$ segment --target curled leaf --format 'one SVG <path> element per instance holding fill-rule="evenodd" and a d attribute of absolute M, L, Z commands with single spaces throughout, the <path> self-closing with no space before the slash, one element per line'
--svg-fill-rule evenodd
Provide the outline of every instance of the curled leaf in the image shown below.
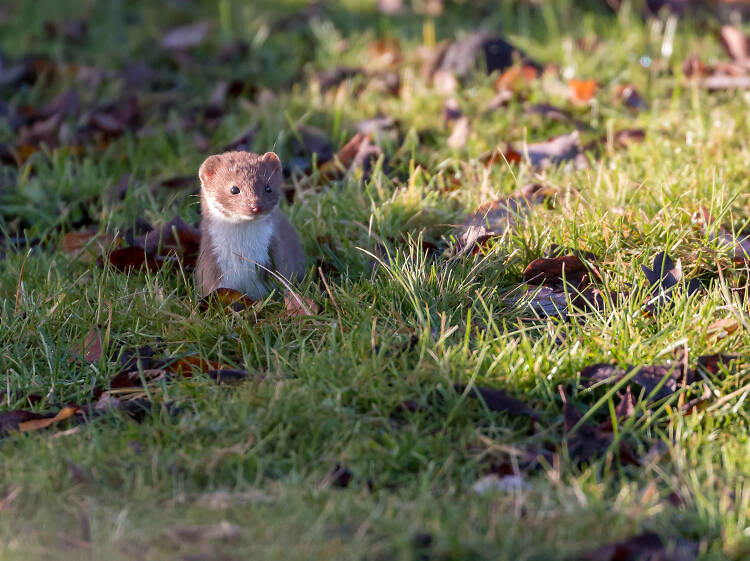
<path fill-rule="evenodd" d="M 19 423 L 18 429 L 22 432 L 29 432 L 45 428 L 51 425 L 67 419 L 72 416 L 78 411 L 78 407 L 66 406 L 61 409 L 57 414 L 51 417 L 27 420 Z"/>

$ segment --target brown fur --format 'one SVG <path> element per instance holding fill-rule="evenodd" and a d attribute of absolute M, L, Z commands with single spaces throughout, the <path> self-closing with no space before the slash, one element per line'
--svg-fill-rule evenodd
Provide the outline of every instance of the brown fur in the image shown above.
<path fill-rule="evenodd" d="M 206 193 L 211 193 L 215 211 L 229 218 L 240 216 L 260 218 L 263 214 L 273 221 L 274 229 L 268 249 L 273 271 L 290 281 L 303 278 L 305 271 L 305 254 L 296 231 L 285 216 L 278 208 L 281 192 L 281 163 L 275 153 L 267 153 L 261 156 L 246 152 L 230 152 L 208 157 L 201 166 L 199 172 L 202 186 L 201 197 L 203 219 L 201 226 L 202 235 L 199 256 L 195 275 L 200 294 L 204 297 L 222 285 L 223 272 L 215 254 L 212 236 L 209 225 L 216 219 L 209 210 Z M 230 193 L 234 185 L 241 191 L 237 194 Z M 266 185 L 270 186 L 271 192 L 266 192 Z M 261 271 L 260 276 L 265 277 L 266 273 Z M 242 228 L 243 221 L 236 226 Z"/>
<path fill-rule="evenodd" d="M 252 153 L 235 151 L 211 156 L 205 160 L 198 172 L 204 189 L 210 189 L 219 204 L 237 214 L 260 214 L 271 211 L 278 205 L 281 193 L 282 175 L 281 163 L 276 154 L 268 153 L 261 156 Z M 240 193 L 235 195 L 230 190 L 234 185 L 240 189 Z M 272 192 L 266 193 L 265 187 L 267 183 L 272 187 Z"/>
<path fill-rule="evenodd" d="M 195 275 L 201 297 L 206 297 L 213 291 L 219 287 L 219 281 L 222 275 L 215 256 L 211 249 L 212 245 L 211 235 L 207 226 L 207 220 L 201 220 L 201 240 Z"/>

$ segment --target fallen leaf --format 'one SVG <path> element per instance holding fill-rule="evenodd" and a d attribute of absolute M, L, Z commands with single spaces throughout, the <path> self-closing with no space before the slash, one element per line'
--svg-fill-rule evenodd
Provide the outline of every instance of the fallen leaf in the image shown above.
<path fill-rule="evenodd" d="M 553 288 L 546 286 L 522 286 L 520 292 L 515 292 L 505 297 L 505 302 L 511 305 L 525 307 L 529 308 L 542 317 L 555 317 L 567 319 L 569 299 L 572 295 L 567 294 L 562 290 Z"/>
<path fill-rule="evenodd" d="M 340 465 L 341 464 L 336 464 L 329 474 L 324 477 L 321 483 L 323 485 L 330 485 L 341 488 L 347 488 L 354 478 L 353 472 L 347 468 Z"/>
<path fill-rule="evenodd" d="M 64 117 L 73 116 L 78 113 L 80 106 L 80 96 L 76 90 L 72 88 L 64 91 L 34 112 L 34 119 L 46 119 L 55 115 Z"/>
<path fill-rule="evenodd" d="M 80 259 L 84 263 L 92 263 L 110 247 L 111 247 L 117 238 L 113 235 L 109 233 L 100 233 L 96 230 L 89 230 L 81 232 L 70 232 L 64 235 L 61 241 L 60 247 L 62 251 Z"/>
<path fill-rule="evenodd" d="M 694 561 L 697 557 L 699 548 L 697 543 L 689 540 L 681 539 L 672 540 L 665 544 L 657 534 L 651 532 L 647 532 L 600 548 L 583 556 L 583 561 Z"/>
<path fill-rule="evenodd" d="M 122 406 L 122 402 L 109 391 L 103 391 L 94 407 L 95 410 L 99 410 L 120 409 Z M 122 378 L 115 383 L 118 385 L 111 385 L 112 389 L 123 387 L 131 387 L 119 385 L 122 383 Z"/>
<path fill-rule="evenodd" d="M 199 22 L 174 28 L 165 34 L 161 40 L 161 45 L 167 49 L 182 50 L 200 45 L 207 37 L 212 24 L 208 21 Z"/>
<path fill-rule="evenodd" d="M 122 349 L 118 360 L 121 370 L 127 372 L 138 370 L 146 370 L 154 367 L 154 349 L 150 346 L 146 345 L 133 349 Z"/>
<path fill-rule="evenodd" d="M 750 76 L 736 76 L 718 73 L 701 80 L 701 85 L 710 91 L 732 90 L 743 89 L 750 89 Z"/>
<path fill-rule="evenodd" d="M 386 139 L 393 141 L 398 140 L 398 123 L 392 118 L 384 116 L 379 116 L 371 119 L 366 119 L 357 123 L 356 128 L 358 132 L 366 136 L 369 136 L 375 140 Z"/>
<path fill-rule="evenodd" d="M 574 161 L 576 168 L 581 169 L 587 165 L 585 156 L 583 154 L 579 139 L 579 132 L 576 130 L 570 133 L 562 135 L 543 142 L 528 144 L 525 151 L 521 149 L 520 153 L 526 153 L 532 167 L 537 168 L 544 168 L 558 165 L 567 161 Z"/>
<path fill-rule="evenodd" d="M 57 414 L 51 417 L 26 420 L 19 423 L 18 428 L 21 432 L 28 432 L 42 429 L 66 419 L 67 419 L 74 415 L 79 409 L 78 407 L 66 406 L 61 409 Z"/>
<path fill-rule="evenodd" d="M 329 181 L 342 176 L 345 172 L 358 164 L 363 164 L 366 159 L 372 155 L 372 151 L 379 152 L 379 150 L 372 144 L 370 135 L 363 134 L 358 132 L 338 152 L 332 159 L 324 163 L 319 167 L 321 181 Z"/>
<path fill-rule="evenodd" d="M 692 79 L 709 75 L 711 70 L 704 64 L 696 53 L 692 53 L 683 61 L 682 68 L 683 73 L 687 78 Z"/>
<path fill-rule="evenodd" d="M 255 303 L 245 294 L 236 290 L 225 288 L 218 288 L 209 294 L 206 298 L 202 299 L 200 305 L 203 310 L 207 309 L 210 304 L 215 303 L 226 308 L 230 308 L 236 312 L 239 312 L 253 307 Z"/>
<path fill-rule="evenodd" d="M 245 380 L 249 377 L 249 373 L 245 370 L 231 369 L 223 369 L 219 370 L 211 370 L 206 373 L 212 379 L 219 383 L 237 382 Z"/>
<path fill-rule="evenodd" d="M 150 383 L 157 380 L 165 379 L 169 377 L 169 371 L 162 368 L 151 368 L 128 371 L 122 371 L 110 379 L 109 384 L 109 389 L 121 389 L 139 387 L 143 386 L 143 382 Z"/>
<path fill-rule="evenodd" d="M 438 66 L 438 70 L 445 71 L 453 73 L 461 79 L 467 78 L 471 72 L 480 62 L 484 62 L 484 67 L 488 74 L 497 71 L 502 71 L 517 63 L 521 63 L 530 66 L 538 66 L 526 56 L 524 52 L 502 38 L 483 31 L 469 33 L 466 37 L 455 41 L 447 47 Z"/>
<path fill-rule="evenodd" d="M 212 371 L 224 370 L 224 365 L 218 362 L 206 360 L 196 355 L 187 355 L 164 367 L 169 371 L 184 377 L 190 377 L 196 371 L 205 374 Z"/>
<path fill-rule="evenodd" d="M 669 292 L 679 286 L 685 286 L 688 295 L 691 295 L 701 288 L 700 282 L 696 279 L 692 279 L 686 283 L 683 279 L 683 275 L 681 263 L 679 259 L 675 262 L 664 252 L 660 252 L 654 258 L 652 268 L 649 268 L 645 265 L 641 265 L 642 270 L 648 281 L 651 286 L 652 293 L 659 293 L 658 298 L 655 302 L 655 305 L 668 300 Z"/>
<path fill-rule="evenodd" d="M 600 282 L 601 277 L 597 269 L 584 263 L 577 255 L 566 255 L 561 257 L 535 259 L 526 268 L 523 273 L 524 282 L 535 285 L 563 286 L 564 280 L 576 290 L 583 290 L 589 282 L 591 277 Z"/>
<path fill-rule="evenodd" d="M 100 131 L 109 135 L 116 136 L 122 134 L 126 128 L 126 123 L 119 119 L 117 115 L 101 112 L 95 112 L 90 115 L 89 120 L 90 124 Z"/>
<path fill-rule="evenodd" d="M 730 248 L 733 253 L 733 262 L 740 264 L 744 264 L 750 262 L 750 234 L 736 235 L 729 230 L 722 227 L 715 229 L 715 233 L 711 226 L 714 221 L 709 212 L 705 207 L 701 207 L 693 217 L 693 221 L 699 225 L 704 235 L 709 236 L 710 240 L 718 242 L 719 244 Z"/>
<path fill-rule="evenodd" d="M 317 72 L 312 76 L 311 81 L 316 85 L 320 92 L 325 92 L 340 85 L 344 81 L 354 78 L 362 73 L 362 69 L 358 68 L 342 66 Z"/>
<path fill-rule="evenodd" d="M 471 131 L 469 119 L 466 117 L 460 117 L 455 123 L 451 134 L 446 143 L 449 147 L 455 150 L 462 148 L 466 145 L 469 135 Z"/>
<path fill-rule="evenodd" d="M 680 361 L 663 365 L 643 366 L 630 367 L 625 369 L 609 364 L 598 364 L 587 366 L 580 371 L 580 379 L 585 387 L 590 387 L 597 384 L 615 384 L 630 375 L 630 382 L 637 384 L 645 391 L 647 397 L 658 400 L 668 397 L 693 382 L 696 378 L 695 372 L 689 370 L 685 371 L 684 362 Z"/>
<path fill-rule="evenodd" d="M 737 319 L 733 318 L 724 318 L 716 321 L 707 327 L 707 335 L 712 338 L 718 340 L 725 338 L 735 332 L 739 327 L 739 323 Z"/>
<path fill-rule="evenodd" d="M 640 94 L 633 86 L 627 85 L 618 87 L 617 92 L 618 98 L 622 101 L 625 106 L 634 111 L 644 111 L 649 109 L 649 105 Z"/>
<path fill-rule="evenodd" d="M 632 129 L 626 129 L 620 130 L 614 133 L 614 143 L 617 148 L 624 149 L 633 144 L 644 142 L 646 134 L 643 129 L 634 128 Z"/>
<path fill-rule="evenodd" d="M 497 77 L 494 82 L 494 88 L 497 93 L 508 92 L 515 93 L 529 88 L 534 81 L 540 76 L 540 71 L 538 67 L 528 64 L 514 65 L 508 68 Z"/>
<path fill-rule="evenodd" d="M 389 67 L 401 62 L 402 54 L 399 41 L 395 38 L 382 38 L 375 41 L 370 45 L 368 61 L 367 64 L 368 68 L 381 69 Z"/>
<path fill-rule="evenodd" d="M 614 409 L 616 419 L 623 420 L 630 418 L 635 414 L 636 401 L 630 386 L 626 386 L 624 393 L 620 392 L 617 395 L 619 400 Z M 611 422 L 610 420 L 606 420 L 605 423 Z"/>
<path fill-rule="evenodd" d="M 719 36 L 722 44 L 730 58 L 734 61 L 744 65 L 750 65 L 750 38 L 742 30 L 732 26 L 724 25 L 719 32 Z"/>
<path fill-rule="evenodd" d="M 98 329 L 92 328 L 87 334 L 84 341 L 81 346 L 72 349 L 72 352 L 78 357 L 88 362 L 97 362 L 100 358 L 102 354 L 102 339 Z"/>
<path fill-rule="evenodd" d="M 540 184 L 528 184 L 512 195 L 482 205 L 466 220 L 461 228 L 458 236 L 459 250 L 463 252 L 474 248 L 477 244 L 481 244 L 494 237 L 500 236 L 510 229 L 515 228 L 519 221 L 527 215 L 532 207 L 558 195 L 555 190 Z"/>
<path fill-rule="evenodd" d="M 548 104 L 536 104 L 527 108 L 524 112 L 525 115 L 540 115 L 551 120 L 566 123 L 570 123 L 575 122 L 577 128 L 583 128 L 586 126 L 581 122 L 575 121 L 571 115 L 566 111 L 558 107 Z"/>
<path fill-rule="evenodd" d="M 0 433 L 6 433 L 11 431 L 18 430 L 21 423 L 36 420 L 48 419 L 54 417 L 54 414 L 43 414 L 25 410 L 13 410 L 0 413 Z"/>
<path fill-rule="evenodd" d="M 572 79 L 568 81 L 569 97 L 570 100 L 575 103 L 588 103 L 594 96 L 598 88 L 597 82 L 592 80 L 580 80 Z"/>
<path fill-rule="evenodd" d="M 163 266 L 165 261 L 163 257 L 149 255 L 143 247 L 127 247 L 119 249 L 113 251 L 107 255 L 108 262 L 117 270 L 123 272 L 127 272 L 132 270 L 156 272 Z"/>
<path fill-rule="evenodd" d="M 449 98 L 444 102 L 443 107 L 443 117 L 444 121 L 449 122 L 455 121 L 463 117 L 463 113 L 460 108 L 458 101 L 454 98 Z"/>
<path fill-rule="evenodd" d="M 602 456 L 614 442 L 613 433 L 589 422 L 578 425 L 583 416 L 573 407 L 563 389 L 560 385 L 558 389 L 563 401 L 563 414 L 565 441 L 569 457 L 579 465 L 589 463 Z M 628 446 L 621 440 L 616 451 L 621 462 L 633 464 L 639 463 Z"/>
<path fill-rule="evenodd" d="M 739 359 L 739 355 L 719 353 L 708 355 L 704 355 L 697 358 L 697 367 L 703 369 L 707 372 L 713 375 L 718 375 L 723 368 L 727 369 L 732 362 Z"/>
<path fill-rule="evenodd" d="M 288 315 L 293 318 L 302 318 L 308 316 L 313 316 L 319 314 L 319 306 L 312 300 L 301 295 L 286 291 L 284 295 L 285 308 Z"/>
<path fill-rule="evenodd" d="M 294 148 L 297 153 L 316 159 L 318 164 L 320 164 L 331 159 L 334 155 L 331 141 L 323 131 L 307 125 L 302 125 L 297 128 Z"/>
<path fill-rule="evenodd" d="M 455 391 L 462 394 L 464 393 L 468 396 L 482 401 L 490 411 L 497 412 L 506 412 L 515 416 L 523 415 L 535 419 L 539 419 L 539 414 L 522 402 L 509 396 L 503 391 L 487 387 L 469 386 L 462 384 L 454 384 Z"/>

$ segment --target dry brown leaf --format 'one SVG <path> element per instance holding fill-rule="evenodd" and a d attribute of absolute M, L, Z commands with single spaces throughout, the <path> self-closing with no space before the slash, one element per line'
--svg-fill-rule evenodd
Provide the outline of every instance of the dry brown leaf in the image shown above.
<path fill-rule="evenodd" d="M 86 336 L 82 345 L 73 348 L 72 351 L 76 356 L 90 362 L 97 362 L 100 358 L 102 354 L 102 339 L 99 330 L 93 327 Z"/>
<path fill-rule="evenodd" d="M 319 313 L 319 305 L 310 299 L 298 294 L 295 294 L 288 291 L 284 295 L 285 306 L 288 316 L 295 318 L 300 318 L 308 316 L 313 316 Z"/>
<path fill-rule="evenodd" d="M 540 72 L 537 67 L 530 65 L 514 65 L 506 70 L 498 76 L 494 83 L 494 90 L 499 93 L 505 91 L 516 92 L 527 88 L 540 76 Z"/>
<path fill-rule="evenodd" d="M 581 169 L 587 166 L 587 161 L 583 153 L 580 143 L 578 130 L 574 130 L 573 132 L 555 137 L 547 141 L 528 144 L 525 151 L 532 167 L 540 169 L 561 164 L 568 161 L 573 161 L 577 169 Z M 519 152 L 524 153 L 521 149 Z"/>
<path fill-rule="evenodd" d="M 461 252 L 470 250 L 494 237 L 500 236 L 510 229 L 515 227 L 530 211 L 533 206 L 555 197 L 558 193 L 553 189 L 540 184 L 529 184 L 511 195 L 482 205 L 475 210 L 469 218 L 465 221 L 458 234 L 459 248 Z"/>
<path fill-rule="evenodd" d="M 370 47 L 370 56 L 368 61 L 368 65 L 373 68 L 380 69 L 387 68 L 402 61 L 402 53 L 398 39 L 391 38 L 389 39 L 377 39 Z"/>
<path fill-rule="evenodd" d="M 164 265 L 165 261 L 164 257 L 149 255 L 143 247 L 128 247 L 115 250 L 106 256 L 110 263 L 117 271 L 128 272 L 132 270 L 156 272 Z"/>
<path fill-rule="evenodd" d="M 100 234 L 95 230 L 89 230 L 80 232 L 70 232 L 64 235 L 61 241 L 61 247 L 62 251 L 77 257 L 84 263 L 92 263 L 110 247 L 111 247 L 117 238 L 112 234 L 105 232 Z"/>
<path fill-rule="evenodd" d="M 237 312 L 253 307 L 255 302 L 245 294 L 236 290 L 225 288 L 218 288 L 209 294 L 206 298 L 202 299 L 200 304 L 202 309 L 207 309 L 209 304 L 216 303 L 223 307 L 232 309 Z"/>
<path fill-rule="evenodd" d="M 737 319 L 733 318 L 723 318 L 714 322 L 708 326 L 707 331 L 708 336 L 717 340 L 725 338 L 735 332 L 739 327 L 739 323 Z"/>
<path fill-rule="evenodd" d="M 601 277 L 596 268 L 586 264 L 576 255 L 566 255 L 558 257 L 534 259 L 526 268 L 523 273 L 523 281 L 529 284 L 538 285 L 563 286 L 563 280 L 578 290 L 583 290 L 589 282 L 591 277 L 601 282 Z"/>
<path fill-rule="evenodd" d="M 575 103 L 588 103 L 594 96 L 598 88 L 597 82 L 592 80 L 579 80 L 573 79 L 568 82 L 569 94 L 570 100 Z"/>
<path fill-rule="evenodd" d="M 637 128 L 630 129 L 626 129 L 620 130 L 614 133 L 614 143 L 617 148 L 624 149 L 633 144 L 642 143 L 645 139 L 645 130 Z"/>
<path fill-rule="evenodd" d="M 78 411 L 78 407 L 66 406 L 61 409 L 54 417 L 41 419 L 37 419 L 21 422 L 18 429 L 22 432 L 28 432 L 42 429 L 66 419 L 74 415 Z"/>
<path fill-rule="evenodd" d="M 732 26 L 726 25 L 721 28 L 719 35 L 721 42 L 727 53 L 732 60 L 744 64 L 750 62 L 750 39 L 742 30 Z"/>
<path fill-rule="evenodd" d="M 167 370 L 159 368 L 147 368 L 147 369 L 127 371 L 120 372 L 110 380 L 109 385 L 110 389 L 119 389 L 141 387 L 144 381 L 148 383 L 158 380 L 167 378 L 170 374 Z"/>
<path fill-rule="evenodd" d="M 206 374 L 211 371 L 218 370 L 223 370 L 227 368 L 226 365 L 215 361 L 211 361 L 202 358 L 196 355 L 189 355 L 180 358 L 165 369 L 185 377 L 190 377 L 196 371 Z"/>

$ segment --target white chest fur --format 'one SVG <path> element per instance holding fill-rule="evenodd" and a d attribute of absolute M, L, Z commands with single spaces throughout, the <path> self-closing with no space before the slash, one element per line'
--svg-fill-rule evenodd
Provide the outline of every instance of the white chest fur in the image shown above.
<path fill-rule="evenodd" d="M 222 275 L 219 286 L 233 289 L 243 292 L 253 299 L 260 299 L 268 295 L 269 289 L 264 280 L 263 271 L 257 267 L 256 263 L 270 268 L 269 246 L 274 230 L 274 221 L 270 215 L 262 218 L 238 223 L 215 219 L 210 222 L 209 229 L 215 257 Z"/>

